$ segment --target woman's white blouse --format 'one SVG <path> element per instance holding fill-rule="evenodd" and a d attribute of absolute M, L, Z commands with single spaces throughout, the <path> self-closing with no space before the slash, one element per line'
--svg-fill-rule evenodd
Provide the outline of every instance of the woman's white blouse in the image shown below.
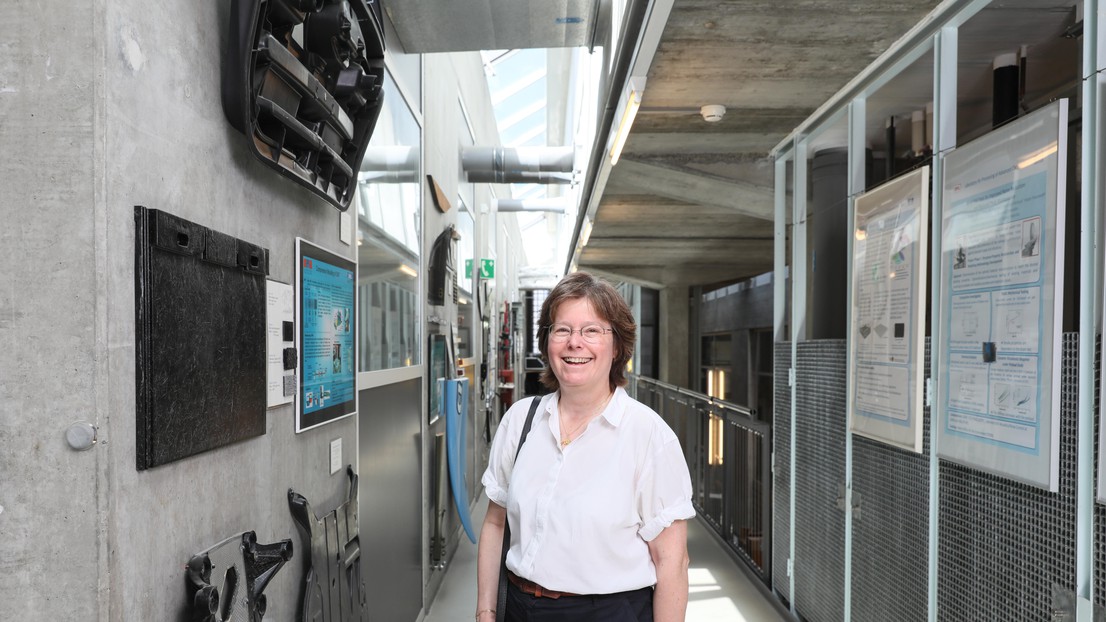
<path fill-rule="evenodd" d="M 603 413 L 566 447 L 561 447 L 557 393 L 545 396 L 538 408 L 529 434 L 515 465 L 516 448 L 532 400 L 526 398 L 514 404 L 502 419 L 491 446 L 489 465 L 482 478 L 489 500 L 507 508 L 511 529 L 511 543 L 506 563 L 509 570 L 548 589 L 583 594 L 604 594 L 636 589 L 656 584 L 656 575 L 647 544 L 676 520 L 694 517 L 688 468 L 677 437 L 659 415 L 618 388 Z"/>

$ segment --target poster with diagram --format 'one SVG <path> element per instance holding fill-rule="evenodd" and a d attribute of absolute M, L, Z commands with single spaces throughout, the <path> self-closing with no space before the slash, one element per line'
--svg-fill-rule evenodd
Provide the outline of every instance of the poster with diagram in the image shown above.
<path fill-rule="evenodd" d="M 956 149 L 946 157 L 943 183 L 942 246 L 940 299 L 941 339 L 938 350 L 939 414 L 937 428 L 939 455 L 950 460 L 1057 492 L 1058 475 L 1061 294 L 1056 289 L 1062 270 L 1065 188 L 1067 101 L 1062 99 Z"/>
<path fill-rule="evenodd" d="M 887 183 L 856 198 L 852 227 L 853 243 L 851 297 L 851 332 L 849 342 L 849 423 L 851 432 L 919 453 L 922 448 L 924 338 L 928 236 L 929 166 Z"/>
<path fill-rule="evenodd" d="M 296 433 L 301 432 L 357 413 L 355 377 L 357 332 L 355 301 L 357 291 L 357 264 L 352 260 L 297 238 L 297 291 L 296 308 L 298 367 L 300 375 L 296 414 Z"/>

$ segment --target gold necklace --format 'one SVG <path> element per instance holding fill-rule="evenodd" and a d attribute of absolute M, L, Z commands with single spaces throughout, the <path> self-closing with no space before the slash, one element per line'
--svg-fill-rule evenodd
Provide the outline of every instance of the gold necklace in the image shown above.
<path fill-rule="evenodd" d="M 592 420 L 603 411 L 613 396 L 612 392 L 603 402 L 597 410 L 596 410 L 581 423 L 575 427 L 572 431 L 562 437 L 561 444 L 562 448 L 567 447 L 572 441 L 574 435 L 585 427 Z"/>

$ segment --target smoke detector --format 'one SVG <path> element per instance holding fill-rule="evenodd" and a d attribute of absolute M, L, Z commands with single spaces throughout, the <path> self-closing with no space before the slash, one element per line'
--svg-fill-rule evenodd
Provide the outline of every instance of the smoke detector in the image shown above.
<path fill-rule="evenodd" d="M 712 105 L 703 105 L 700 110 L 700 113 L 705 121 L 712 123 L 721 121 L 726 111 L 726 106 L 714 104 Z"/>

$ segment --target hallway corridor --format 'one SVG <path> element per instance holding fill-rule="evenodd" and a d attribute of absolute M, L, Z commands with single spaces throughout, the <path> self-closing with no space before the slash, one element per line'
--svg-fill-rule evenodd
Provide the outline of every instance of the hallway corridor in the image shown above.
<path fill-rule="evenodd" d="M 782 606 L 772 603 L 721 547 L 697 518 L 688 523 L 688 548 L 691 562 L 689 572 L 690 593 L 686 622 L 783 622 L 789 619 L 781 613 Z M 476 545 L 463 538 L 449 567 L 438 594 L 422 622 L 456 622 L 471 619 L 476 609 Z M 481 525 L 488 500 L 482 497 L 473 515 L 474 525 Z"/>

